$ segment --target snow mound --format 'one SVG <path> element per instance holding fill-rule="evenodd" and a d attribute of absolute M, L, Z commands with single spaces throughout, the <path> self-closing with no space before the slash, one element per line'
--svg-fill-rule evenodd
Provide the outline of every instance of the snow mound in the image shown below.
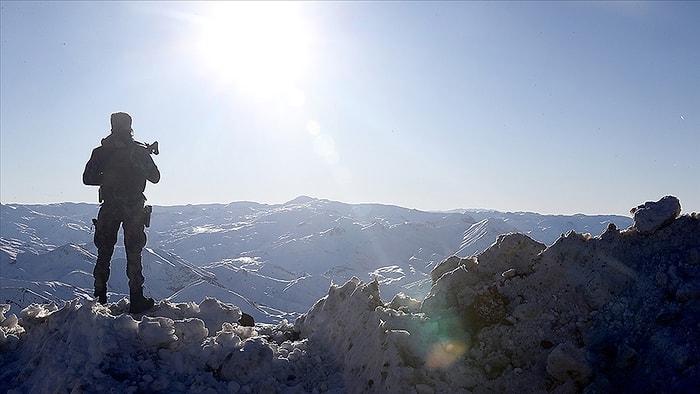
<path fill-rule="evenodd" d="M 522 234 L 508 234 L 500 237 L 494 245 L 477 256 L 449 258 L 436 266 L 431 275 L 434 284 L 422 304 L 401 299 L 386 303 L 381 302 L 376 282 L 365 284 L 356 279 L 330 289 L 329 293 L 294 323 L 302 336 L 329 349 L 343 367 L 346 389 L 350 392 L 407 392 L 422 393 L 445 392 L 521 392 L 524 386 L 530 392 L 697 392 L 700 387 L 700 216 L 693 214 L 679 217 L 650 234 L 641 234 L 635 227 L 621 232 L 613 224 L 599 237 L 569 232 L 548 248 Z"/>
<path fill-rule="evenodd" d="M 291 325 L 284 321 L 277 325 L 259 325 L 255 327 L 244 327 L 236 323 L 241 316 L 238 307 L 209 298 L 199 303 L 171 303 L 163 301 L 153 310 L 137 319 L 123 312 L 128 310 L 128 302 L 124 299 L 108 307 L 93 303 L 82 304 L 80 298 L 70 301 L 60 308 L 53 304 L 43 305 L 35 304 L 23 310 L 19 319 L 15 315 L 5 316 L 10 307 L 5 305 L 0 308 L 0 387 L 2 392 L 167 392 L 171 393 L 212 392 L 311 392 L 317 387 L 334 388 L 335 392 L 342 392 L 341 376 L 326 352 L 308 347 L 306 341 L 295 338 Z"/>

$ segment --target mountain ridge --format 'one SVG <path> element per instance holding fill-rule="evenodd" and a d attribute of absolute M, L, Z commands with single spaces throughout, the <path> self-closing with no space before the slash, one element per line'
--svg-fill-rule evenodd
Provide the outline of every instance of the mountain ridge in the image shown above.
<path fill-rule="evenodd" d="M 333 284 L 342 283 L 353 277 L 369 280 L 377 279 L 383 292 L 390 294 L 403 293 L 416 298 L 424 297 L 430 288 L 430 270 L 447 257 L 454 254 L 475 254 L 487 248 L 502 232 L 524 232 L 547 243 L 553 242 L 566 230 L 600 232 L 614 220 L 621 228 L 631 225 L 631 218 L 613 216 L 585 217 L 510 214 L 497 212 L 465 213 L 429 212 L 383 204 L 350 204 L 300 195 L 287 203 L 270 205 L 251 202 L 154 207 L 144 258 L 145 291 L 156 298 L 177 301 L 200 301 L 209 291 L 238 300 L 237 294 L 245 294 L 255 308 L 284 311 L 286 316 L 299 316 Z M 3 204 L 0 237 L 0 258 L 5 276 L 10 275 L 26 256 L 42 256 L 67 244 L 77 245 L 94 255 L 92 219 L 100 208 L 97 204 L 77 203 L 25 205 Z M 127 296 L 122 237 L 120 233 L 112 264 L 112 276 L 108 290 L 112 299 Z M 78 283 L 65 283 L 56 302 L 77 294 L 91 294 L 91 283 L 82 278 Z M 36 283 L 25 277 L 26 287 L 40 294 L 50 294 L 53 285 Z M 254 317 L 260 321 L 274 321 L 278 318 L 253 311 Z M 17 305 L 27 305 L 16 293 L 12 298 Z M 72 256 L 73 261 L 81 261 L 81 256 Z M 211 278 L 216 278 L 218 285 L 213 287 Z M 15 282 L 13 288 L 23 287 Z"/>

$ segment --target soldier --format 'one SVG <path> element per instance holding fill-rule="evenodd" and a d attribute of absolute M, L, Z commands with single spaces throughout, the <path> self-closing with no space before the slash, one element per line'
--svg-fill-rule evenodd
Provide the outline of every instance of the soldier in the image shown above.
<path fill-rule="evenodd" d="M 160 173 L 150 154 L 153 148 L 133 140 L 132 119 L 129 114 L 121 112 L 111 114 L 111 134 L 101 141 L 101 146 L 94 149 L 83 173 L 83 181 L 85 185 L 100 186 L 99 193 L 101 205 L 95 227 L 94 242 L 98 251 L 97 262 L 94 269 L 94 295 L 101 304 L 107 304 L 107 283 L 110 273 L 110 263 L 121 224 L 123 228 L 127 262 L 127 274 L 130 293 L 130 313 L 141 313 L 153 307 L 155 300 L 143 296 L 142 250 L 146 243 L 145 227 L 150 222 L 150 206 L 144 206 L 146 199 L 144 192 L 147 180 L 155 184 L 160 180 Z"/>

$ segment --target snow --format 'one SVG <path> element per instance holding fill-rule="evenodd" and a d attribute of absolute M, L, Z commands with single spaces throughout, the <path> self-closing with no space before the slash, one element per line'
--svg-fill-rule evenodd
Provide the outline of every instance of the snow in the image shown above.
<path fill-rule="evenodd" d="M 283 319 L 294 320 L 325 294 L 331 284 L 342 284 L 354 276 L 366 282 L 376 278 L 385 294 L 403 293 L 421 300 L 430 291 L 430 272 L 440 261 L 452 255 L 468 256 L 486 250 L 501 233 L 521 232 L 549 245 L 567 230 L 600 234 L 610 222 L 624 229 L 632 224 L 631 218 L 618 216 L 554 216 L 533 214 L 489 212 L 426 212 L 379 204 L 349 204 L 300 196 L 286 204 L 268 205 L 251 202 L 165 207 L 154 207 L 144 259 L 145 293 L 155 298 L 178 302 L 199 301 L 206 295 L 238 305 L 260 322 L 275 323 Z M 35 302 L 60 301 L 92 295 L 92 269 L 96 257 L 91 224 L 98 211 L 98 205 L 64 203 L 47 205 L 2 205 L 0 253 L 3 301 L 20 308 Z M 110 302 L 129 295 L 121 237 L 114 254 L 108 292 Z"/>
<path fill-rule="evenodd" d="M 5 316 L 8 307 L 2 309 L 0 340 L 2 368 L 0 386 L 9 393 L 34 392 L 130 392 L 156 391 L 180 392 L 313 392 L 319 388 L 334 388 L 330 392 L 342 392 L 343 384 L 338 368 L 324 351 L 308 346 L 308 341 L 293 340 L 292 327 L 285 321 L 275 325 L 259 325 L 255 328 L 236 325 L 241 311 L 233 305 L 223 304 L 210 297 L 199 303 L 172 303 L 162 300 L 154 310 L 140 317 L 128 315 L 128 303 L 123 299 L 108 307 L 75 299 L 62 306 L 33 304 L 21 312 L 21 326 L 16 315 Z M 21 351 L 15 351 L 21 337 Z"/>
<path fill-rule="evenodd" d="M 11 393 L 38 392 L 98 392 L 365 393 L 458 393 L 517 392 L 527 387 L 529 392 L 607 392 L 620 390 L 690 392 L 700 389 L 698 358 L 700 353 L 698 271 L 700 264 L 700 217 L 694 214 L 677 217 L 648 234 L 639 231 L 625 218 L 560 217 L 566 223 L 603 226 L 596 236 L 569 230 L 550 243 L 524 235 L 548 233 L 541 226 L 491 237 L 489 247 L 464 250 L 466 233 L 487 241 L 489 225 L 509 227 L 526 221 L 482 218 L 478 220 L 463 213 L 425 213 L 387 206 L 356 206 L 306 198 L 280 206 L 240 203 L 217 206 L 162 207 L 160 220 L 171 225 L 150 229 L 149 246 L 144 255 L 148 291 L 159 295 L 156 307 L 142 315 L 130 315 L 122 281 L 115 275 L 106 307 L 91 300 L 89 279 L 95 253 L 73 232 L 94 214 L 94 207 L 81 205 L 32 207 L 2 205 L 2 299 L 10 301 L 0 305 L 0 391 Z M 421 277 L 426 291 L 418 298 L 405 293 Z M 243 312 L 254 312 L 257 321 L 253 328 L 238 323 Z M 539 217 L 550 228 L 562 229 L 557 217 Z M 112 267 L 124 267 L 123 251 L 116 251 Z M 611 219 L 629 227 L 621 232 Z M 39 223 L 27 211 L 43 216 Z M 509 214 L 489 212 L 510 219 Z"/>

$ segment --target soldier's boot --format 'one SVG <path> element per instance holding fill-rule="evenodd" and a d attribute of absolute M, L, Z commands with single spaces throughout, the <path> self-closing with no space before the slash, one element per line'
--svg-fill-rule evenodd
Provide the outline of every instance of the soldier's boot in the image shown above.
<path fill-rule="evenodd" d="M 97 299 L 99 303 L 103 305 L 107 304 L 107 295 L 106 288 L 100 288 L 96 287 L 94 293 L 94 295 Z"/>
<path fill-rule="evenodd" d="M 95 290 L 94 296 L 97 297 L 97 302 L 98 302 L 103 305 L 107 304 L 107 290 Z"/>
<path fill-rule="evenodd" d="M 153 298 L 148 297 L 144 297 L 142 289 L 130 292 L 130 313 L 135 314 L 142 313 L 152 308 L 155 302 Z"/>

